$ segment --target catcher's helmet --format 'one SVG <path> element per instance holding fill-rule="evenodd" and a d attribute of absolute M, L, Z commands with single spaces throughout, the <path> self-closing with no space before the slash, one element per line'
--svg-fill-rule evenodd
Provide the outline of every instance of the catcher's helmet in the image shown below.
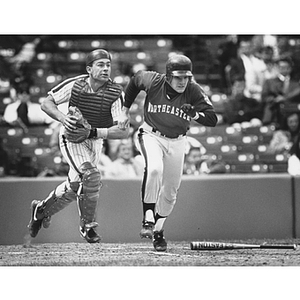
<path fill-rule="evenodd" d="M 94 61 L 98 59 L 102 59 L 103 58 L 111 60 L 111 55 L 106 50 L 102 49 L 98 49 L 94 50 L 87 55 L 86 62 L 86 66 L 91 66 Z"/>
<path fill-rule="evenodd" d="M 192 77 L 193 76 L 192 71 L 192 64 L 191 60 L 187 57 L 183 55 L 174 55 L 169 58 L 166 64 L 166 74 L 168 79 L 172 76 L 188 76 Z"/>

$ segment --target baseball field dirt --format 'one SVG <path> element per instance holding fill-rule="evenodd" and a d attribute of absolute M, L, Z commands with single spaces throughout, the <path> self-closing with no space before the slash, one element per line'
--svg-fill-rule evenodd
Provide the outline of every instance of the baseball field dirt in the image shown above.
<path fill-rule="evenodd" d="M 191 250 L 190 241 L 175 242 L 169 241 L 167 252 L 156 252 L 153 248 L 151 240 L 138 243 L 100 243 L 96 244 L 80 243 L 47 243 L 43 244 L 27 243 L 20 245 L 0 245 L 0 266 L 226 266 L 300 266 L 300 246 L 297 246 L 296 250 L 274 249 L 245 249 L 223 250 Z M 294 244 L 298 245 L 299 240 L 291 239 L 278 241 L 266 240 L 222 241 L 220 242 L 234 242 L 248 244 Z"/>
<path fill-rule="evenodd" d="M 298 285 L 298 277 L 300 262 L 300 246 L 294 250 L 262 249 L 219 250 L 212 251 L 191 250 L 191 241 L 174 242 L 168 241 L 168 251 L 160 253 L 153 250 L 151 241 L 143 241 L 139 243 L 101 243 L 97 244 L 79 243 L 32 243 L 27 241 L 24 245 L 0 245 L 0 270 L 2 293 L 7 296 L 1 299 L 32 299 L 32 293 L 42 295 L 42 300 L 65 299 L 84 299 L 89 295 L 95 295 L 95 299 L 144 299 L 145 295 L 154 295 L 153 289 L 157 285 L 157 293 L 163 293 L 163 299 L 200 299 L 208 297 L 212 299 L 288 299 L 290 292 L 293 296 Z M 298 245 L 299 240 L 291 239 L 287 240 L 261 240 L 217 241 L 257 244 L 269 243 L 294 244 Z M 87 291 L 92 289 L 93 293 Z"/>

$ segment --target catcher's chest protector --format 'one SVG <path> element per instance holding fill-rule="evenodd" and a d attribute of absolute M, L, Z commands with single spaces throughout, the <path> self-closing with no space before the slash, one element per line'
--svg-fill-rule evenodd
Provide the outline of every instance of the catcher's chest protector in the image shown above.
<path fill-rule="evenodd" d="M 79 187 L 78 194 L 78 206 L 80 214 L 81 219 L 84 224 L 89 223 L 95 221 L 95 215 L 98 202 L 100 196 L 101 180 L 101 175 L 98 169 L 90 163 L 86 162 L 80 167 L 80 171 L 83 173 L 81 186 Z"/>
<path fill-rule="evenodd" d="M 111 107 L 113 103 L 120 97 L 122 91 L 122 87 L 110 81 L 101 89 L 96 93 L 88 93 L 88 84 L 84 79 L 80 79 L 75 82 L 73 87 L 71 96 L 69 106 L 75 106 L 79 108 L 83 115 L 87 120 L 92 127 L 101 128 L 107 128 L 113 126 L 113 121 L 111 113 Z"/>

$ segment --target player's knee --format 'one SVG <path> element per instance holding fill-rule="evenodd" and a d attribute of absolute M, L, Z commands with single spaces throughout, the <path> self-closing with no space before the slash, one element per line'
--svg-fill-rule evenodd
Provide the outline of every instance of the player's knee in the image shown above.
<path fill-rule="evenodd" d="M 100 172 L 95 165 L 89 162 L 86 162 L 81 165 L 79 169 L 82 174 L 83 189 L 83 193 L 95 193 L 99 191 L 101 186 L 101 174 Z"/>
<path fill-rule="evenodd" d="M 175 205 L 176 201 L 176 198 L 169 198 L 171 199 L 165 198 L 166 203 L 170 205 Z"/>
<path fill-rule="evenodd" d="M 147 172 L 149 177 L 152 178 L 158 178 L 162 176 L 162 172 L 163 172 L 162 168 L 148 168 Z"/>
<path fill-rule="evenodd" d="M 73 192 L 77 193 L 79 189 L 80 183 L 81 182 L 73 181 L 75 182 L 70 182 L 70 188 Z"/>

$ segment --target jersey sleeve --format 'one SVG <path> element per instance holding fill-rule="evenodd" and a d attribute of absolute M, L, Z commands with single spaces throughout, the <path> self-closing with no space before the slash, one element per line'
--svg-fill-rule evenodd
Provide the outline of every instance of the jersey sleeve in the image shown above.
<path fill-rule="evenodd" d="M 131 79 L 126 89 L 125 94 L 125 99 L 124 106 L 128 108 L 130 108 L 130 107 L 139 93 L 139 92 L 143 90 L 147 92 L 147 91 L 155 78 L 159 75 L 157 72 L 151 71 L 138 71 Z"/>
<path fill-rule="evenodd" d="M 218 120 L 212 103 L 200 85 L 196 83 L 193 83 L 190 90 L 190 94 L 191 104 L 196 107 L 195 108 L 198 114 L 198 118 L 195 121 L 202 125 L 208 126 L 212 126 L 212 127 L 216 125 Z"/>
<path fill-rule="evenodd" d="M 76 80 L 87 76 L 85 75 L 79 75 L 81 76 L 74 77 L 64 80 L 64 81 L 53 88 L 48 92 L 48 95 L 52 96 L 56 104 L 58 105 L 69 101 L 70 97 L 71 97 L 72 89 Z"/>

